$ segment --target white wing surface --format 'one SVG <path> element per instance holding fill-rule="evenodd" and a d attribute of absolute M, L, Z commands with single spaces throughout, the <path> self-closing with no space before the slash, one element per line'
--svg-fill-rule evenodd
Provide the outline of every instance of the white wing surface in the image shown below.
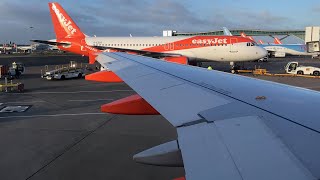
<path fill-rule="evenodd" d="M 151 58 L 123 53 L 103 53 L 97 56 L 97 60 L 102 66 L 107 67 L 116 74 L 168 120 L 171 124 L 177 128 L 178 136 L 178 145 L 181 151 L 187 180 L 227 179 L 260 180 L 278 180 L 288 179 L 293 180 L 320 179 L 320 120 L 317 112 L 320 106 L 320 94 L 314 91 L 246 77 L 184 65 L 177 64 Z"/>

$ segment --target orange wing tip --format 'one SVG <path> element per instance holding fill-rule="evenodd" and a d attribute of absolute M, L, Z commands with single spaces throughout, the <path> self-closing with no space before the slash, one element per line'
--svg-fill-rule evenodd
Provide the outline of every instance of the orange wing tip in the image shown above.
<path fill-rule="evenodd" d="M 111 71 L 101 71 L 99 72 L 98 72 L 91 74 L 85 76 L 85 79 L 89 81 L 104 82 L 110 83 L 114 83 L 123 82 L 123 80 L 114 73 Z"/>
<path fill-rule="evenodd" d="M 179 177 L 181 178 L 172 179 L 175 180 L 186 180 L 186 178 L 184 177 Z"/>
<path fill-rule="evenodd" d="M 179 56 L 181 57 L 168 57 L 162 58 L 165 60 L 169 62 L 172 62 L 180 64 L 188 64 L 188 58 L 184 56 Z"/>
<path fill-rule="evenodd" d="M 115 114 L 134 115 L 159 115 L 160 113 L 156 110 L 147 102 L 140 96 L 137 94 L 118 100 L 115 101 L 101 106 L 101 111 L 107 113 Z"/>

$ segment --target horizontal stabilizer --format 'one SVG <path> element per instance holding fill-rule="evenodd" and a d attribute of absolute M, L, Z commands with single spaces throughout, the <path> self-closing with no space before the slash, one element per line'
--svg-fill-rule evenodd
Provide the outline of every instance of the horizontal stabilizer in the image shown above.
<path fill-rule="evenodd" d="M 183 167 L 183 162 L 180 149 L 179 150 L 178 144 L 176 140 L 170 142 L 168 142 L 152 148 L 139 153 L 135 155 L 134 155 L 133 159 L 137 162 L 139 163 L 153 165 L 160 166 L 179 167 Z"/>
<path fill-rule="evenodd" d="M 41 43 L 44 44 L 53 45 L 60 46 L 58 45 L 62 46 L 66 46 L 71 45 L 71 43 L 57 42 L 52 41 L 40 40 L 30 40 L 33 42 Z"/>

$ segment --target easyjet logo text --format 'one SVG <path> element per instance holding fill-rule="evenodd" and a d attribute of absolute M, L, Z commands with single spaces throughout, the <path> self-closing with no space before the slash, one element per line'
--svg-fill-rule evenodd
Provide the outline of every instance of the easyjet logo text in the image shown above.
<path fill-rule="evenodd" d="M 227 44 L 227 40 L 226 38 L 222 39 L 218 38 L 213 38 L 215 39 L 193 39 L 192 42 L 194 44 Z"/>
<path fill-rule="evenodd" d="M 55 5 L 56 4 L 52 4 L 52 9 L 55 13 L 60 23 L 61 24 L 66 27 L 67 27 L 67 28 L 70 32 L 72 36 L 77 30 L 72 26 L 72 22 L 64 17 L 64 16 L 60 11 Z"/>

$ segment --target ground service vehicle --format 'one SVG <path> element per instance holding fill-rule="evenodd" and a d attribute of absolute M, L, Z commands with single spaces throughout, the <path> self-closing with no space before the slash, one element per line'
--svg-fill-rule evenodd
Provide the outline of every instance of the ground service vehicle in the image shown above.
<path fill-rule="evenodd" d="M 68 67 L 64 67 L 62 68 L 61 68 L 46 72 L 42 77 L 43 78 L 45 78 L 49 80 L 59 79 L 63 80 L 65 79 L 76 78 L 80 78 L 84 76 L 84 71 L 80 68 L 75 68 L 71 67 L 67 68 Z"/>
<path fill-rule="evenodd" d="M 47 71 L 40 77 L 45 78 L 48 80 L 61 79 L 61 80 L 73 78 L 80 78 L 84 76 L 85 74 L 84 69 L 81 67 L 77 67 L 77 65 L 74 61 L 70 61 L 70 65 L 65 67 L 66 66 L 59 67 L 61 68 L 57 67 L 56 69 L 49 71 Z"/>
<path fill-rule="evenodd" d="M 19 63 L 13 62 L 11 66 L 4 65 L 0 65 L 0 78 L 3 77 L 7 77 L 11 79 L 14 78 L 19 78 L 21 74 L 23 74 L 25 71 L 25 67 L 23 63 Z"/>
<path fill-rule="evenodd" d="M 316 67 L 308 66 L 299 66 L 299 63 L 297 62 L 289 62 L 285 67 L 285 69 L 286 73 L 293 74 L 306 75 L 310 75 L 319 76 L 320 74 L 320 68 Z"/>

